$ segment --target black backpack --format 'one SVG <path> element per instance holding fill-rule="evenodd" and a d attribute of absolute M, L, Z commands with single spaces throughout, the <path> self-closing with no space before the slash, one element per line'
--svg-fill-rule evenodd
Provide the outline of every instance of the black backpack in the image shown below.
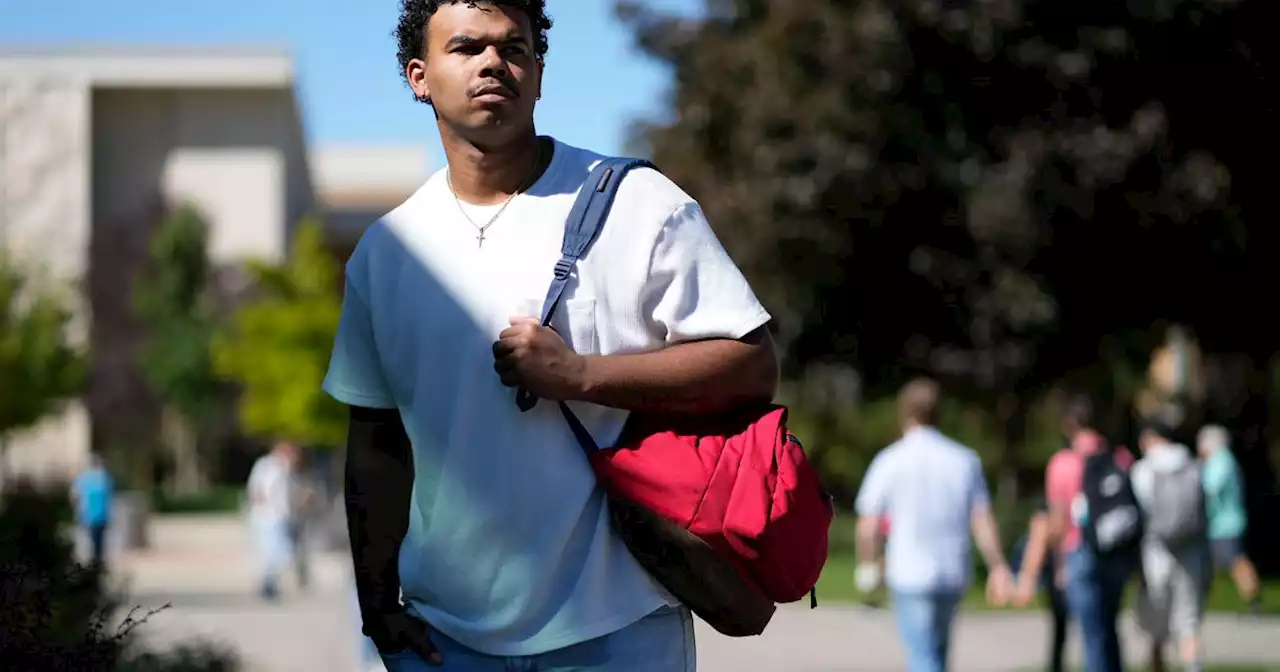
<path fill-rule="evenodd" d="M 1084 520 L 1081 529 L 1084 544 L 1100 557 L 1112 557 L 1136 553 L 1144 533 L 1143 517 L 1128 474 L 1117 464 L 1113 450 L 1109 448 L 1085 458 L 1081 496 L 1084 507 Z"/>

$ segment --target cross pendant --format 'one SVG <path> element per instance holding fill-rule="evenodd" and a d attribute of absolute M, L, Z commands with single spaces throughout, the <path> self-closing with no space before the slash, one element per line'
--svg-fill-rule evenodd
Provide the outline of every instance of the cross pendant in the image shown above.
<path fill-rule="evenodd" d="M 477 236 L 478 248 L 482 248 L 485 237 L 485 233 L 482 229 Z"/>

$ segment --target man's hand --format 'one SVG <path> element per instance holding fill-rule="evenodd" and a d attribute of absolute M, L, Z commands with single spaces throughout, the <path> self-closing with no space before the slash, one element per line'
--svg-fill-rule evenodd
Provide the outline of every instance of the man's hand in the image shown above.
<path fill-rule="evenodd" d="M 363 630 L 373 641 L 380 654 L 391 654 L 408 650 L 414 653 L 429 665 L 438 666 L 442 664 L 442 656 L 431 640 L 429 626 L 424 622 L 401 611 L 368 618 L 366 617 Z"/>
<path fill-rule="evenodd" d="M 994 606 L 1003 606 L 1007 604 L 1013 589 L 1013 581 L 1011 573 L 1007 566 L 1001 565 L 991 569 L 988 576 L 986 590 L 986 596 L 989 603 Z"/>
<path fill-rule="evenodd" d="M 575 399 L 583 388 L 585 358 L 571 350 L 557 332 L 541 325 L 538 319 L 529 317 L 512 317 L 508 328 L 501 332 L 499 340 L 493 344 L 494 368 L 506 387 L 523 387 L 537 397 L 557 401 Z"/>

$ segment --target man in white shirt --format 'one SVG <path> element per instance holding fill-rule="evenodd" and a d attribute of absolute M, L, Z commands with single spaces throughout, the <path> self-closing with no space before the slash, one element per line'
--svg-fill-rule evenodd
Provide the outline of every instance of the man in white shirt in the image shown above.
<path fill-rule="evenodd" d="M 407 0 L 398 29 L 400 63 L 416 98 L 432 106 L 448 163 L 411 197 L 368 229 L 347 265 L 343 313 L 324 390 L 351 408 L 345 500 L 363 624 L 391 672 L 441 665 L 448 671 L 520 669 L 628 672 L 693 670 L 695 657 L 691 616 L 644 571 L 611 529 L 602 491 L 554 401 L 567 401 L 599 445 L 615 442 L 630 412 L 711 413 L 772 397 L 778 377 L 766 312 L 715 236 L 696 201 L 654 169 L 627 172 L 602 230 L 576 266 L 549 329 L 538 319 L 560 252 L 568 213 L 588 173 L 604 157 L 536 133 L 533 123 L 550 23 L 541 0 L 480 2 Z M 519 387 L 545 401 L 523 414 L 514 401 Z"/>
<path fill-rule="evenodd" d="M 885 578 L 907 655 L 909 672 L 943 672 L 947 667 L 951 624 L 970 579 L 970 528 L 989 570 L 988 597 L 994 603 L 1004 603 L 1011 588 L 1011 575 L 1002 552 L 980 460 L 974 451 L 946 437 L 935 428 L 939 402 L 939 387 L 933 380 L 917 379 L 908 383 L 899 393 L 898 406 L 904 436 L 876 455 L 864 477 L 856 502 L 858 518 L 859 582 L 865 588 L 873 586 L 874 563 L 878 553 L 878 528 L 884 515 L 892 520 L 885 556 Z"/>
<path fill-rule="evenodd" d="M 278 596 L 280 575 L 292 552 L 291 526 L 295 513 L 293 470 L 298 458 L 298 447 L 289 441 L 278 441 L 271 451 L 256 460 L 250 472 L 247 485 L 250 526 L 261 565 L 260 593 L 265 600 L 273 600 Z"/>

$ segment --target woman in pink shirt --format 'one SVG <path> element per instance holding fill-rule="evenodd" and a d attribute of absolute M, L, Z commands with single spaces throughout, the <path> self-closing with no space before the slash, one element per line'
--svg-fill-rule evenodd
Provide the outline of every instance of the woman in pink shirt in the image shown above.
<path fill-rule="evenodd" d="M 1046 469 L 1046 495 L 1049 511 L 1049 534 L 1047 540 L 1061 561 L 1057 584 L 1063 587 L 1071 617 L 1079 624 L 1084 646 L 1085 669 L 1089 672 L 1122 672 L 1121 647 L 1116 623 L 1121 606 L 1124 587 L 1133 571 L 1127 562 L 1102 560 L 1081 543 L 1082 534 L 1078 523 L 1071 514 L 1073 504 L 1083 489 L 1086 458 L 1109 450 L 1107 442 L 1094 428 L 1092 402 L 1082 397 L 1070 404 L 1064 423 L 1064 434 L 1070 438 L 1070 446 L 1053 455 Z M 1121 446 L 1110 451 L 1119 468 L 1127 472 L 1134 462 L 1133 454 Z"/>

